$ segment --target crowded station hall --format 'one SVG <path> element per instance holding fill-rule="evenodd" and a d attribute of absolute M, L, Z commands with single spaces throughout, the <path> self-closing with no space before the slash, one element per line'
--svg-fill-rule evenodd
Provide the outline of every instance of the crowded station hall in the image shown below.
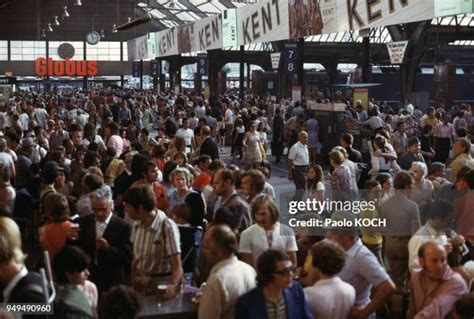
<path fill-rule="evenodd" d="M 0 275 L 0 318 L 117 319 L 151 318 L 210 319 L 474 319 L 474 29 L 474 0 L 412 0 L 408 1 L 318 0 L 0 0 Z"/>

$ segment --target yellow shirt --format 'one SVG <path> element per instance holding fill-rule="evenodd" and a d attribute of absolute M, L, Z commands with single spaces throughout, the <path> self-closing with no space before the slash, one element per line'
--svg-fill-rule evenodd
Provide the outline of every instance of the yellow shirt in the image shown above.
<path fill-rule="evenodd" d="M 363 233 L 362 238 L 363 243 L 370 245 L 377 245 L 382 244 L 383 240 L 381 233 L 377 232 L 373 232 L 372 234 L 368 235 L 366 230 L 363 229 L 362 232 Z M 375 210 L 370 210 L 368 209 L 361 212 L 360 217 L 362 219 L 375 219 L 379 217 L 377 211 Z"/>

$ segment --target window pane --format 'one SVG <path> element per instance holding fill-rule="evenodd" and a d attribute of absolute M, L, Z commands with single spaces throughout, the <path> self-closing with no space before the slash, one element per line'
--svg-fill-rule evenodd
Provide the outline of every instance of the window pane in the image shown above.
<path fill-rule="evenodd" d="M 4 54 L 0 54 L 0 60 L 8 60 L 8 55 Z"/>

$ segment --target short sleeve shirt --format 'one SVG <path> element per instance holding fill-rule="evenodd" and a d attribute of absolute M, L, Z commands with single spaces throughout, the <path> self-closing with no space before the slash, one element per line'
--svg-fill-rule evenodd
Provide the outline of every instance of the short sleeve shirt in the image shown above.
<path fill-rule="evenodd" d="M 309 165 L 309 154 L 307 146 L 302 144 L 298 142 L 291 147 L 288 155 L 288 159 L 292 160 L 294 165 L 302 166 L 307 165 Z"/>
<path fill-rule="evenodd" d="M 355 304 L 365 306 L 370 302 L 370 297 L 371 289 L 379 285 L 390 278 L 373 253 L 368 250 L 362 243 L 359 238 L 354 245 L 346 252 L 346 259 L 344 267 L 339 274 L 339 278 L 353 286 L 356 292 L 356 299 Z"/>

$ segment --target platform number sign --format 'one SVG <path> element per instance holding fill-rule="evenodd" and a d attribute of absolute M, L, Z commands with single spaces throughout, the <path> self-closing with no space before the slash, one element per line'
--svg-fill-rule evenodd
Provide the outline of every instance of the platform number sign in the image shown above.
<path fill-rule="evenodd" d="M 135 62 L 137 61 L 133 62 L 132 67 L 132 76 L 135 77 L 140 77 L 141 70 L 140 69 L 140 62 Z"/>
<path fill-rule="evenodd" d="M 158 77 L 160 72 L 160 67 L 161 61 L 156 60 L 152 60 L 150 61 L 151 65 L 151 76 L 154 77 Z"/>
<path fill-rule="evenodd" d="M 208 62 L 207 55 L 205 54 L 198 54 L 197 57 L 197 72 L 202 76 L 207 76 L 208 74 Z"/>
<path fill-rule="evenodd" d="M 285 46 L 285 71 L 291 74 L 293 74 L 297 72 L 297 68 L 299 61 L 299 48 L 298 48 L 296 43 L 286 43 Z"/>

